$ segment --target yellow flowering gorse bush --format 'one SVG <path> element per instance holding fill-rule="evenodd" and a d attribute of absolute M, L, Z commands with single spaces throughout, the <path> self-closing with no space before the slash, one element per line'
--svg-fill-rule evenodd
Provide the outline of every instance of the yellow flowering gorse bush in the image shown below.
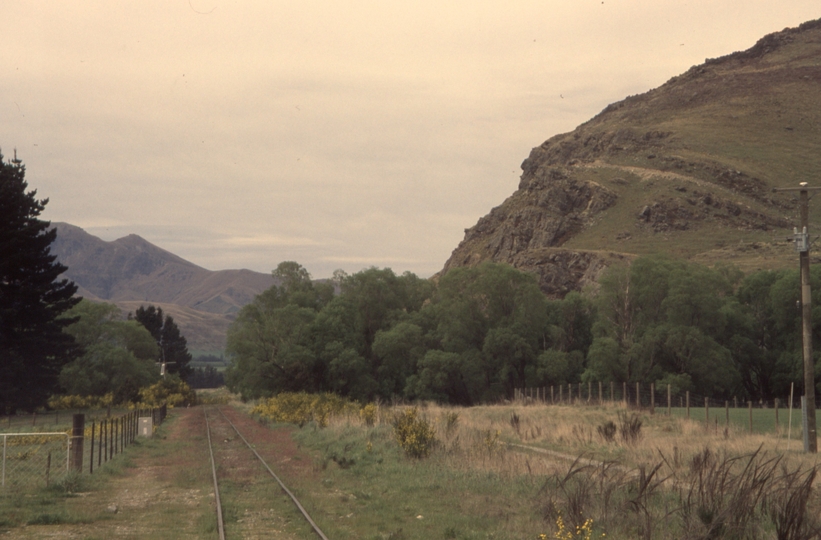
<path fill-rule="evenodd" d="M 88 409 L 101 409 L 113 405 L 114 397 L 114 393 L 109 393 L 102 396 L 57 395 L 50 397 L 48 401 L 48 407 L 53 410 Z"/>
<path fill-rule="evenodd" d="M 252 409 L 252 413 L 276 422 L 291 423 L 302 426 L 311 421 L 315 421 L 319 427 L 326 427 L 330 418 L 335 415 L 356 414 L 357 405 L 334 394 L 329 393 L 315 394 L 303 393 L 282 393 L 270 398 L 262 400 Z"/>
<path fill-rule="evenodd" d="M 428 456 L 432 450 L 436 441 L 435 434 L 435 428 L 424 418 L 420 418 L 416 406 L 399 412 L 395 414 L 392 423 L 394 430 L 394 435 L 399 445 L 405 452 L 408 457 L 420 459 Z"/>
<path fill-rule="evenodd" d="M 146 408 L 159 407 L 166 403 L 169 407 L 185 405 L 193 405 L 197 403 L 197 399 L 196 392 L 186 383 L 178 377 L 167 376 L 153 385 L 139 389 L 139 403 L 133 404 L 133 408 Z"/>
<path fill-rule="evenodd" d="M 369 403 L 362 407 L 359 412 L 360 418 L 368 427 L 373 427 L 376 422 L 378 411 L 378 406 L 374 403 Z"/>
<path fill-rule="evenodd" d="M 574 540 L 578 539 L 587 540 L 591 540 L 593 532 L 593 519 L 587 519 L 581 526 L 577 526 L 575 532 L 568 529 L 561 515 L 559 515 L 556 521 L 557 529 L 553 536 L 554 539 L 559 540 Z M 540 534 L 537 540 L 548 540 L 548 534 Z M 602 533 L 601 538 L 606 538 L 606 534 Z"/>

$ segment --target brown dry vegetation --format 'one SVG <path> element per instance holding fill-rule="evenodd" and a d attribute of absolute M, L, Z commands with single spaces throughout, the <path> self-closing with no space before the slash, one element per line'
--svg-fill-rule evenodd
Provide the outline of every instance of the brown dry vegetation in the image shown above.
<path fill-rule="evenodd" d="M 821 534 L 821 494 L 814 482 L 819 457 L 801 453 L 800 438 L 789 443 L 782 434 L 754 435 L 734 426 L 708 429 L 702 422 L 630 411 L 619 405 L 579 407 L 503 405 L 467 408 L 456 408 L 427 405 L 421 412 L 436 428 L 439 440 L 430 460 L 452 477 L 488 474 L 509 485 L 527 483 L 534 488 L 524 499 L 544 530 L 554 530 L 560 516 L 573 529 L 589 522 L 594 532 L 616 538 L 819 538 Z M 356 418 L 338 419 L 328 429 L 344 431 L 357 423 Z M 612 421 L 618 427 L 612 442 L 603 436 L 601 427 Z M 394 409 L 384 407 L 379 414 L 383 423 L 390 420 Z M 633 437 L 625 436 L 621 428 L 633 422 Z"/>
<path fill-rule="evenodd" d="M 297 495 L 326 534 L 333 539 L 526 539 L 555 533 L 559 516 L 572 529 L 591 519 L 594 537 L 625 538 L 816 538 L 821 499 L 814 475 L 819 457 L 803 454 L 795 432 L 790 446 L 782 435 L 751 435 L 738 427 L 706 429 L 704 423 L 627 409 L 620 405 L 576 407 L 514 404 L 461 408 L 422 404 L 418 412 L 437 432 L 430 457 L 419 460 L 403 456 L 390 428 L 395 412 L 407 406 L 380 406 L 373 427 L 356 414 L 334 417 L 325 429 L 309 423 L 302 428 L 264 425 L 247 415 L 251 405 L 236 402 L 225 411 Z M 106 471 L 95 472 L 94 487 L 56 503 L 46 511 L 57 518 L 55 524 L 6 525 L 2 538 L 215 538 L 214 508 L 202 409 L 175 409 L 157 438 L 134 445 Z M 224 507 L 235 538 L 312 538 L 274 483 L 246 456 L 247 451 L 231 432 L 217 426 L 214 432 L 216 459 L 225 488 Z M 43 522 L 36 504 L 4 500 L 2 507 L 30 511 L 34 522 Z M 617 427 L 611 442 L 600 429 L 610 421 Z M 642 425 L 630 438 L 620 428 L 631 423 Z M 801 515 L 805 521 L 787 523 L 785 517 Z"/>
<path fill-rule="evenodd" d="M 565 467 L 580 456 L 596 462 L 617 461 L 620 466 L 633 470 L 667 460 L 687 463 L 708 448 L 715 452 L 738 456 L 758 451 L 783 456 L 784 465 L 806 468 L 818 466 L 819 455 L 803 454 L 800 433 L 794 431 L 790 442 L 784 432 L 770 434 L 750 433 L 742 426 L 735 425 L 706 428 L 704 422 L 668 416 L 662 413 L 632 412 L 619 403 L 596 406 L 494 405 L 465 408 L 428 404 L 422 409 L 427 418 L 435 424 L 442 452 L 437 455 L 454 468 L 486 469 L 509 475 L 548 473 Z M 606 442 L 596 429 L 609 421 L 618 423 L 620 413 L 634 415 L 642 421 L 640 438 L 630 443 L 617 436 L 614 442 Z M 360 424 L 359 418 L 336 418 L 329 429 Z M 380 422 L 386 424 L 393 413 L 389 406 L 380 409 Z M 452 428 L 448 428 L 448 418 L 457 416 Z"/>

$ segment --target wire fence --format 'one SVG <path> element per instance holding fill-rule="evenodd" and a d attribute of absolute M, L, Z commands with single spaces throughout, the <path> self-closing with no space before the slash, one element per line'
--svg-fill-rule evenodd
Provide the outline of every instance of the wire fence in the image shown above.
<path fill-rule="evenodd" d="M 0 488 L 4 490 L 9 489 L 16 491 L 35 485 L 41 485 L 48 486 L 51 482 L 60 480 L 68 471 L 68 462 L 70 439 L 68 433 L 54 432 L 32 432 L 30 433 L 8 433 L 0 434 L 0 442 L 2 442 L 2 462 L 0 462 Z"/>
<path fill-rule="evenodd" d="M 674 393 L 668 384 L 658 388 L 654 384 L 644 385 L 639 383 L 590 382 L 551 386 L 516 389 L 514 397 L 517 402 L 580 406 L 616 404 L 654 414 L 663 414 L 702 422 L 715 428 L 732 426 L 754 433 L 782 433 L 789 429 L 798 435 L 802 433 L 801 398 L 797 395 L 771 399 L 744 400 L 736 397 L 729 399 L 719 399 L 686 391 Z"/>
<path fill-rule="evenodd" d="M 122 407 L 108 407 L 99 409 L 80 409 L 82 408 L 64 410 L 44 411 L 28 414 L 0 415 L 0 432 L 51 431 L 65 431 L 72 428 L 72 419 L 75 414 L 85 414 L 86 425 L 94 421 L 98 422 L 107 418 L 122 416 L 134 410 Z"/>
<path fill-rule="evenodd" d="M 87 418 L 86 413 L 62 414 L 70 423 L 68 428 L 54 418 L 59 431 L 32 431 L 36 424 L 27 424 L 34 416 L 23 419 L 6 420 L 6 426 L 0 421 L 0 441 L 2 448 L 0 459 L 0 490 L 8 493 L 47 486 L 63 481 L 69 474 L 91 474 L 121 453 L 139 436 L 149 437 L 164 420 L 167 414 L 167 406 L 129 411 L 120 415 L 110 416 L 104 411 L 93 411 Z M 24 422 L 28 430 L 14 432 L 9 429 L 19 429 Z M 40 414 L 41 427 L 50 425 Z"/>

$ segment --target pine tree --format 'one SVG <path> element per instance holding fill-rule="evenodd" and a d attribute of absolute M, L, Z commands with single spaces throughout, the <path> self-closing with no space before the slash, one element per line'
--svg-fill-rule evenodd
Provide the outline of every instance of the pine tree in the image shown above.
<path fill-rule="evenodd" d="M 77 287 L 72 281 L 57 278 L 68 268 L 56 262 L 56 256 L 50 254 L 50 246 L 56 237 L 56 230 L 50 228 L 50 222 L 38 219 L 49 199 L 36 200 L 36 190 L 26 192 L 25 169 L 16 158 L 11 162 L 4 162 L 0 153 L 0 413 L 12 413 L 19 409 L 32 410 L 44 404 L 49 396 L 57 389 L 59 374 L 62 366 L 76 357 L 80 351 L 72 337 L 61 330 L 73 320 L 60 317 L 63 313 L 81 300 L 74 297 Z"/>
<path fill-rule="evenodd" d="M 157 361 L 166 363 L 166 369 L 168 373 L 177 373 L 184 381 L 194 372 L 190 365 L 192 358 L 187 348 L 187 341 L 170 315 L 163 316 L 163 310 L 150 304 L 147 308 L 142 306 L 136 310 L 134 318 L 144 326 L 150 332 L 157 342 L 160 348 L 160 357 Z"/>

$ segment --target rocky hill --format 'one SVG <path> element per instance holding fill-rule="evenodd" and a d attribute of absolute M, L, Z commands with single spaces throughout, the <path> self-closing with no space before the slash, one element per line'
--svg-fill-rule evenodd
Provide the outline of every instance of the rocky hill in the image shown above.
<path fill-rule="evenodd" d="M 132 312 L 142 305 L 152 304 L 160 307 L 174 318 L 187 340 L 191 350 L 212 351 L 224 349 L 226 331 L 235 314 L 258 294 L 274 284 L 272 276 L 247 270 L 212 271 L 199 267 L 132 234 L 109 243 L 87 233 L 81 228 L 65 223 L 53 223 L 58 232 L 57 238 L 50 248 L 59 261 L 68 267 L 65 276 L 77 283 L 81 295 L 92 300 L 109 302 L 118 305 L 125 313 Z"/>
<path fill-rule="evenodd" d="M 797 186 L 802 180 L 817 185 L 821 161 L 821 19 L 766 36 L 748 50 L 705 61 L 656 89 L 616 102 L 572 132 L 555 136 L 533 149 L 522 165 L 523 172 L 517 191 L 468 230 L 442 271 L 487 260 L 505 262 L 538 275 L 542 289 L 552 297 L 593 284 L 607 266 L 645 254 L 661 252 L 710 264 L 720 261 L 732 262 L 744 270 L 797 265 L 797 258 L 784 238 L 799 221 L 795 195 L 772 193 L 772 187 Z M 821 225 L 821 210 L 811 203 L 811 226 Z"/>

